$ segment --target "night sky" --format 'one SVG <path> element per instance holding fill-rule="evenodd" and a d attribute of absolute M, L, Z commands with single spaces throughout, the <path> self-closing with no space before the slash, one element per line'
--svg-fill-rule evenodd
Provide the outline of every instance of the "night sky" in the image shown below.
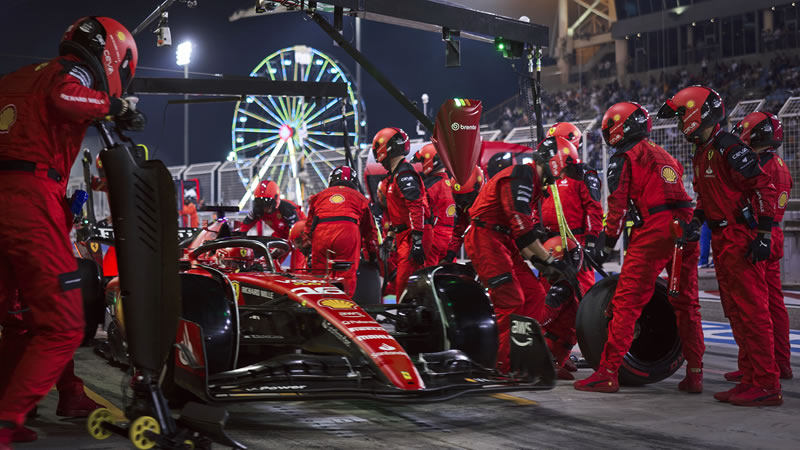
<path fill-rule="evenodd" d="M 152 26 L 138 35 L 139 63 L 137 75 L 149 77 L 183 77 L 183 70 L 175 64 L 175 49 L 178 43 L 188 39 L 194 43 L 190 72 L 247 75 L 256 64 L 273 51 L 292 45 L 308 45 L 332 56 L 355 73 L 355 63 L 316 26 L 300 13 L 269 15 L 229 22 L 228 18 L 237 8 L 252 7 L 253 1 L 225 1 L 199 0 L 197 8 L 191 9 L 178 2 L 170 10 L 169 22 L 174 46 L 157 48 Z M 447 97 L 476 98 L 483 101 L 485 110 L 516 94 L 518 81 L 509 61 L 501 58 L 490 44 L 462 39 L 462 67 L 448 70 L 444 66 L 444 47 L 439 34 L 414 30 L 362 20 L 362 51 L 409 97 L 416 101 L 422 93 L 428 93 L 434 111 Z M 132 30 L 158 5 L 160 1 L 55 1 L 3 0 L 4 10 L 0 22 L 0 73 L 7 73 L 21 66 L 56 56 L 59 39 L 68 25 L 78 18 L 87 15 L 105 15 L 116 19 Z M 168 165 L 182 164 L 183 158 L 183 105 L 167 105 L 167 99 L 178 97 L 143 95 L 139 105 L 148 117 L 148 129 L 133 136 L 137 142 L 146 144 Z M 224 160 L 230 149 L 230 128 L 234 103 L 190 105 L 190 163 Z M 400 126 L 411 134 L 415 128 L 416 120 L 390 97 L 367 73 L 363 72 L 362 91 L 367 109 L 370 136 L 383 127 Z M 344 35 L 354 42 L 353 20 L 346 18 Z M 173 73 L 152 69 L 168 69 Z"/>

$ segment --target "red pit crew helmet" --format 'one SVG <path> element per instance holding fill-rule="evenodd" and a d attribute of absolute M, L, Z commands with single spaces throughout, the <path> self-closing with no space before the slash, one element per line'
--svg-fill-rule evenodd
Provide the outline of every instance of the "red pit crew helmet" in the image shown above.
<path fill-rule="evenodd" d="M 138 60 L 138 53 L 136 44 L 132 35 L 125 27 L 115 20 L 107 17 L 92 16 L 81 18 L 68 27 L 59 44 L 59 55 L 74 54 L 86 63 L 94 76 L 96 89 L 106 92 L 113 97 L 121 97 L 128 87 L 135 74 Z"/>
<path fill-rule="evenodd" d="M 422 171 L 423 175 L 428 175 L 445 166 L 438 155 L 434 145 L 429 143 L 424 146 L 418 151 L 415 154 L 411 162 L 416 163 L 422 163 Z"/>
<path fill-rule="evenodd" d="M 576 149 L 569 141 L 562 137 L 550 137 L 543 140 L 537 147 L 536 152 L 534 152 L 533 159 L 543 167 L 543 180 L 544 184 L 553 184 L 555 180 L 561 176 L 562 172 L 566 169 L 568 164 L 573 164 L 580 163 L 580 159 Z"/>
<path fill-rule="evenodd" d="M 372 151 L 376 162 L 381 163 L 389 171 L 389 161 L 396 156 L 404 156 L 409 152 L 410 146 L 409 136 L 401 128 L 384 128 L 377 133 L 374 137 L 372 145 Z"/>
<path fill-rule="evenodd" d="M 649 136 L 652 126 L 652 121 L 647 110 L 636 102 L 620 102 L 609 108 L 603 116 L 601 125 L 603 137 L 606 143 L 612 147 L 619 147 L 634 140 Z"/>
<path fill-rule="evenodd" d="M 716 91 L 710 88 L 702 86 L 691 86 L 678 91 L 673 97 L 667 100 L 658 112 L 658 118 L 666 118 L 677 117 L 679 121 L 679 128 L 689 142 L 696 144 L 701 144 L 701 132 L 720 123 L 725 117 L 725 109 L 722 99 Z"/>
<path fill-rule="evenodd" d="M 562 137 L 568 140 L 576 149 L 580 147 L 582 140 L 582 133 L 575 125 L 569 122 L 559 122 L 548 128 L 547 137 Z"/>
<path fill-rule="evenodd" d="M 739 122 L 733 130 L 733 133 L 738 134 L 744 143 L 753 148 L 758 148 L 769 147 L 775 149 L 781 146 L 783 139 L 783 132 L 782 125 L 778 117 L 773 114 L 766 112 L 754 112 L 749 114 Z"/>

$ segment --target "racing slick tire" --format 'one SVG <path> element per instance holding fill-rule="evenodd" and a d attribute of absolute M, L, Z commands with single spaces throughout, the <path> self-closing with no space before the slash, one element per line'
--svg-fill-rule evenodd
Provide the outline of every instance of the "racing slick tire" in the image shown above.
<path fill-rule="evenodd" d="M 636 323 L 635 336 L 630 349 L 624 357 L 619 373 L 619 384 L 633 386 L 654 383 L 667 378 L 676 372 L 684 362 L 682 348 L 675 315 L 668 298 L 667 282 L 659 278 L 652 298 Z M 577 340 L 582 354 L 592 368 L 597 369 L 607 339 L 608 325 L 614 308 L 609 309 L 610 303 L 614 295 L 619 276 L 615 274 L 605 278 L 598 282 L 584 295 L 577 312 L 576 321 Z"/>
<path fill-rule="evenodd" d="M 358 305 L 373 305 L 382 303 L 381 290 L 381 285 L 380 271 L 377 262 L 372 262 L 362 259 L 358 268 L 356 288 L 352 298 Z"/>

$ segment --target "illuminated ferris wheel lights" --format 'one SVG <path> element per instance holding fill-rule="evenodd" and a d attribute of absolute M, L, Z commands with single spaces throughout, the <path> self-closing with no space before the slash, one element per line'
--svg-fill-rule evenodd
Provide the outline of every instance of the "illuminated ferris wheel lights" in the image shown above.
<path fill-rule="evenodd" d="M 246 103 L 252 103 L 254 102 L 254 98 L 252 96 L 248 96 L 247 98 L 246 96 Z"/>
<path fill-rule="evenodd" d="M 329 71 L 330 74 L 334 74 L 338 73 L 338 69 L 334 68 L 330 68 Z"/>
<path fill-rule="evenodd" d="M 245 115 L 241 116 L 240 115 L 239 122 L 243 123 L 247 121 L 247 116 L 243 116 Z"/>
<path fill-rule="evenodd" d="M 227 156 L 227 161 L 231 162 L 235 160 L 236 160 L 237 157 L 235 152 L 231 151 Z"/>
<path fill-rule="evenodd" d="M 271 68 L 269 70 L 270 75 L 271 74 L 276 74 L 278 72 L 277 69 Z"/>
<path fill-rule="evenodd" d="M 288 66 L 292 65 L 292 61 L 287 59 L 283 61 L 283 65 Z"/>
<path fill-rule="evenodd" d="M 284 123 L 279 130 L 279 136 L 282 141 L 287 141 L 292 137 L 293 133 L 293 131 L 291 127 L 285 124 Z"/>
<path fill-rule="evenodd" d="M 366 126 L 366 121 L 363 121 L 363 119 L 360 123 L 360 125 L 363 126 L 361 127 Z"/>
<path fill-rule="evenodd" d="M 240 136 L 236 138 L 236 143 L 242 143 L 244 142 L 244 138 Z"/>
<path fill-rule="evenodd" d="M 314 62 L 315 65 L 321 65 L 323 64 L 323 60 L 321 59 L 316 59 Z"/>

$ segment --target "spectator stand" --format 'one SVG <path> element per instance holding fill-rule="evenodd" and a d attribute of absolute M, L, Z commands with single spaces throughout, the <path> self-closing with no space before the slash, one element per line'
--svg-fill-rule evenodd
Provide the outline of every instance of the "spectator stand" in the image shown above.
<path fill-rule="evenodd" d="M 492 130 L 484 129 L 482 128 L 480 132 L 481 138 L 485 141 L 493 141 L 497 140 L 500 136 L 501 134 L 501 130 Z"/>

